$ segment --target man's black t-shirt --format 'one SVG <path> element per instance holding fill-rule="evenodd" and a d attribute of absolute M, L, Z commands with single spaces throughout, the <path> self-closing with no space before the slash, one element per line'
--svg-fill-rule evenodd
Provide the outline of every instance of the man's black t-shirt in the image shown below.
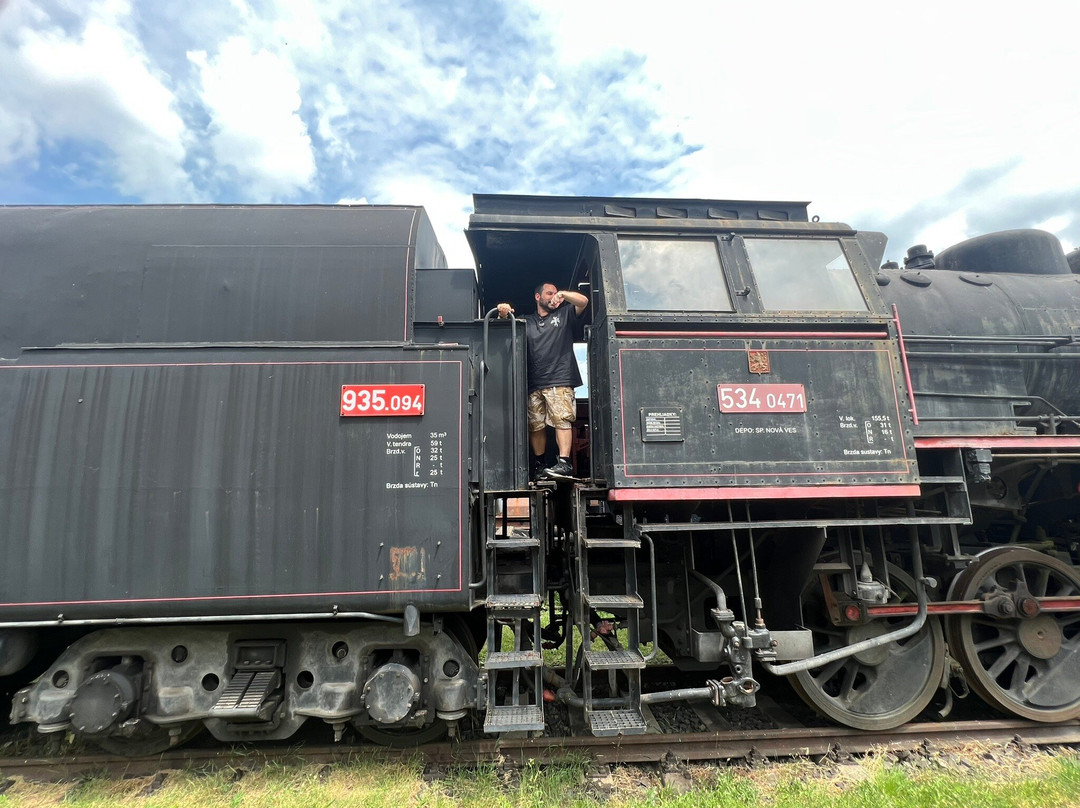
<path fill-rule="evenodd" d="M 573 348 L 574 331 L 580 319 L 572 303 L 566 302 L 555 311 L 544 317 L 535 312 L 525 316 L 528 359 L 528 392 L 551 387 L 579 387 L 582 382 Z"/>

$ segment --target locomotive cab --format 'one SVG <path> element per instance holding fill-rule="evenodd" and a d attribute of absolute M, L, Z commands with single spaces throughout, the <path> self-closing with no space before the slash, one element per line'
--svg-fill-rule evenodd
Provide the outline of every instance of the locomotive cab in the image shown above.
<path fill-rule="evenodd" d="M 921 495 L 910 399 L 895 314 L 883 304 L 873 277 L 885 243 L 880 233 L 858 233 L 846 225 L 808 220 L 805 203 L 477 196 L 468 234 L 477 261 L 483 310 L 509 299 L 519 312 L 533 310 L 532 290 L 541 280 L 589 291 L 591 319 L 584 336 L 588 357 L 590 482 L 558 493 L 572 499 L 564 529 L 574 562 L 562 593 L 583 650 L 578 677 L 584 682 L 586 715 L 595 733 L 641 731 L 638 644 L 658 646 L 682 668 L 704 670 L 727 669 L 713 700 L 752 706 L 758 685 L 753 665 L 806 676 L 816 707 L 835 700 L 807 671 L 825 664 L 805 609 L 819 606 L 802 583 L 826 571 L 836 572 L 838 608 L 848 607 L 851 643 L 880 650 L 894 637 L 879 624 L 866 629 L 867 606 L 888 600 L 891 586 L 913 600 L 923 586 L 887 565 L 884 539 L 871 548 L 864 531 L 919 522 L 904 506 Z M 870 727 L 907 720 L 930 700 L 944 657 L 918 656 L 927 671 L 883 704 L 874 694 L 831 713 L 847 724 Z M 592 705 L 592 673 L 613 667 L 619 653 L 627 653 L 621 700 L 597 695 L 607 710 Z M 625 629 L 629 641 L 607 640 L 607 651 L 588 646 L 608 623 Z M 941 506 L 943 521 L 964 521 L 963 508 L 955 502 Z M 919 648 L 941 647 L 940 629 L 920 633 Z"/>
<path fill-rule="evenodd" d="M 477 196 L 469 233 L 479 269 L 484 309 L 510 299 L 518 312 L 531 311 L 534 285 L 550 278 L 563 288 L 588 290 L 591 301 L 586 332 L 592 466 L 585 474 L 610 486 L 614 501 L 727 499 L 735 487 L 752 496 L 818 496 L 825 487 L 842 496 L 918 494 L 911 414 L 893 315 L 883 305 L 873 278 L 873 263 L 883 246 L 877 234 L 858 234 L 846 226 L 808 221 L 805 204 L 633 199 L 611 200 Z"/>

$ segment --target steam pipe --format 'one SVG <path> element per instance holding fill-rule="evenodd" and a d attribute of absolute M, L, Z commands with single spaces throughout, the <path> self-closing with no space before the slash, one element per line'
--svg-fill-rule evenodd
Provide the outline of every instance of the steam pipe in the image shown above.
<path fill-rule="evenodd" d="M 913 526 L 908 529 L 911 541 L 918 608 L 915 619 L 909 625 L 891 632 L 816 656 L 780 665 L 765 661 L 761 664 L 775 675 L 785 675 L 818 668 L 837 660 L 844 659 L 864 651 L 904 639 L 917 633 L 924 626 L 927 616 L 927 599 L 920 548 L 918 541 L 917 529 Z"/>

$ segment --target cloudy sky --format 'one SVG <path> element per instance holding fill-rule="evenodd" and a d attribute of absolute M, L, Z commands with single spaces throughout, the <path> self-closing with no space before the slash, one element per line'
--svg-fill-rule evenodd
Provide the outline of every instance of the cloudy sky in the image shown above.
<path fill-rule="evenodd" d="M 888 257 L 898 259 L 917 240 L 939 250 L 962 238 L 998 229 L 1037 226 L 1059 234 L 1067 250 L 1080 244 L 1080 74 L 1075 36 L 1080 8 L 1071 3 L 986 4 L 910 1 L 899 3 L 616 2 L 481 0 L 475 2 L 316 0 L 0 0 L 0 203 L 182 202 L 403 203 L 426 205 L 452 264 L 472 265 L 463 236 L 474 192 L 807 200 L 814 215 L 889 234 Z"/>

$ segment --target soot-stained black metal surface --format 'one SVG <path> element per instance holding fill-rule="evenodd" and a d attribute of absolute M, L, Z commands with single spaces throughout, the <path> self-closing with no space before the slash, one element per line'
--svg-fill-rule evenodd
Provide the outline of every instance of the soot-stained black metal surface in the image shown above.
<path fill-rule="evenodd" d="M 612 388 L 612 434 L 601 439 L 601 447 L 610 442 L 614 464 L 610 472 L 614 486 L 733 486 L 910 483 L 917 479 L 910 417 L 904 408 L 902 367 L 892 344 L 885 340 L 760 340 L 750 352 L 743 341 L 710 339 L 686 340 L 621 340 L 614 345 L 611 364 L 617 371 Z M 650 434 L 644 431 L 650 419 L 668 416 L 664 431 L 679 433 L 658 441 L 655 424 Z M 769 373 L 757 375 L 751 371 L 753 355 L 768 357 Z"/>
<path fill-rule="evenodd" d="M 445 267 L 444 257 L 422 207 L 274 206 L 101 206 L 97 207 L 0 207 L 0 357 L 15 358 L 22 348 L 68 344 L 301 341 L 402 341 L 408 338 L 414 267 Z"/>
<path fill-rule="evenodd" d="M 0 554 L 21 563 L 4 565 L 0 574 L 0 610 L 6 620 L 92 617 L 387 609 L 421 597 L 429 610 L 468 602 L 467 415 L 471 362 L 468 350 L 434 347 L 402 354 L 399 349 L 50 352 L 40 363 L 0 366 Z M 423 413 L 344 418 L 340 413 L 342 384 L 380 387 L 391 384 L 423 385 Z"/>

